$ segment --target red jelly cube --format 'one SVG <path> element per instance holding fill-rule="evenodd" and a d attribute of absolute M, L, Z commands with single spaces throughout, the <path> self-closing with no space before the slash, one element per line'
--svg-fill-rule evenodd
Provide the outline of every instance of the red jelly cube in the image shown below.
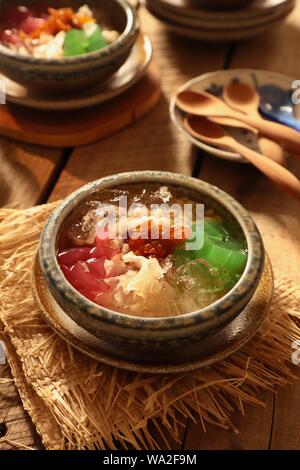
<path fill-rule="evenodd" d="M 90 258 L 91 250 L 91 248 L 85 247 L 82 247 L 78 248 L 72 248 L 60 251 L 57 256 L 57 257 L 59 264 L 67 266 L 72 266 L 78 261 L 85 261 Z"/>
<path fill-rule="evenodd" d="M 35 18 L 31 16 L 29 16 L 22 22 L 20 26 L 20 30 L 29 35 L 40 28 L 42 28 L 45 22 L 45 20 L 41 18 Z"/>
<path fill-rule="evenodd" d="M 97 279 L 91 272 L 86 262 L 79 261 L 71 268 L 70 272 L 72 277 L 76 283 L 81 288 L 85 289 L 89 291 L 102 291 L 100 283 Z"/>
<path fill-rule="evenodd" d="M 87 262 L 90 270 L 95 276 L 103 279 L 106 275 L 106 272 L 104 267 L 105 257 L 103 257 L 99 259 L 95 258 L 89 259 Z"/>
<path fill-rule="evenodd" d="M 116 248 L 112 246 L 112 241 L 108 238 L 108 234 L 102 229 L 97 231 L 96 240 L 96 247 L 93 249 L 91 253 L 92 253 L 93 257 L 104 257 L 108 259 L 110 259 L 117 252 Z"/>

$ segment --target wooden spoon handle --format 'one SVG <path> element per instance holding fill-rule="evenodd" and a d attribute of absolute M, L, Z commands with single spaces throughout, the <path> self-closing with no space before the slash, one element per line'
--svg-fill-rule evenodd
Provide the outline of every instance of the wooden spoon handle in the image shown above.
<path fill-rule="evenodd" d="M 233 118 L 225 117 L 209 117 L 208 119 L 213 122 L 223 126 L 235 127 L 236 128 L 244 129 L 254 133 L 254 134 L 258 134 L 258 132 L 256 128 Z"/>
<path fill-rule="evenodd" d="M 232 148 L 243 156 L 255 166 L 270 179 L 276 184 L 280 186 L 284 190 L 297 199 L 300 200 L 300 182 L 297 177 L 288 170 L 276 162 L 248 148 L 237 142 L 234 142 Z"/>
<path fill-rule="evenodd" d="M 251 116 L 246 115 L 239 113 L 234 112 L 234 117 L 247 124 L 259 130 L 263 134 L 269 137 L 274 140 L 283 143 L 290 150 L 294 152 L 300 152 L 300 133 L 286 126 L 273 122 Z"/>

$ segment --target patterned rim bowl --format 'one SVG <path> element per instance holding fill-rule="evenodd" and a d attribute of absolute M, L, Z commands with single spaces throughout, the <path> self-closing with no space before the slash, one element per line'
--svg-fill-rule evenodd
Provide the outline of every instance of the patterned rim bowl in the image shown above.
<path fill-rule="evenodd" d="M 94 85 L 105 80 L 119 69 L 126 60 L 136 40 L 139 30 L 139 23 L 136 11 L 126 0 L 88 0 L 88 5 L 92 9 L 99 24 L 118 31 L 120 35 L 117 40 L 105 48 L 101 50 L 77 56 L 58 59 L 42 59 L 16 54 L 0 42 L 0 71 L 14 81 L 25 86 L 38 89 L 42 91 L 59 92 L 70 92 Z M 50 0 L 46 2 L 52 7 L 69 7 L 71 3 L 67 0 Z M 74 0 L 71 5 L 74 10 L 84 4 L 84 0 Z M 0 0 L 0 17 L 2 8 L 11 5 L 10 0 Z M 19 0 L 15 3 L 25 6 L 30 6 L 32 0 Z"/>
<path fill-rule="evenodd" d="M 132 346 L 149 349 L 154 346 L 163 348 L 198 340 L 205 335 L 213 333 L 235 318 L 248 303 L 256 290 L 262 274 L 265 259 L 263 243 L 260 235 L 249 213 L 233 198 L 218 188 L 201 180 L 174 173 L 154 171 L 135 171 L 108 176 L 85 185 L 67 197 L 54 211 L 50 216 L 46 224 L 41 237 L 39 251 L 39 260 L 42 272 L 55 304 L 59 306 L 68 316 L 80 326 L 94 335 L 107 341 L 123 343 L 128 347 Z M 188 196 L 213 208 L 244 234 L 248 249 L 248 260 L 244 271 L 238 283 L 222 298 L 210 305 L 200 310 L 174 317 L 152 318 L 142 318 L 115 312 L 94 303 L 83 296 L 71 286 L 64 276 L 58 264 L 56 257 L 56 242 L 61 225 L 68 214 L 83 200 L 93 192 L 105 188 L 118 188 L 121 184 L 142 184 L 157 183 L 178 188 L 182 194 Z"/>

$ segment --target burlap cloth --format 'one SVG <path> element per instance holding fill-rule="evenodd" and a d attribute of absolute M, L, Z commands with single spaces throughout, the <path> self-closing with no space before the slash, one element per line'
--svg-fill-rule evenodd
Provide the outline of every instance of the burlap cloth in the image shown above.
<path fill-rule="evenodd" d="M 92 449 L 139 448 L 154 449 L 163 445 L 168 448 L 171 440 L 180 441 L 181 432 L 187 418 L 200 420 L 205 432 L 205 423 L 212 423 L 230 430 L 235 428 L 230 420 L 231 413 L 238 408 L 242 413 L 246 404 L 258 405 L 262 404 L 259 397 L 262 390 L 274 390 L 274 385 L 284 385 L 294 378 L 292 367 L 293 341 L 300 338 L 300 289 L 288 280 L 277 281 L 271 311 L 259 332 L 247 345 L 227 359 L 209 368 L 181 374 L 165 376 L 141 374 L 119 370 L 102 364 L 85 356 L 71 347 L 52 331 L 43 319 L 34 303 L 31 288 L 32 264 L 42 228 L 55 203 L 26 210 L 0 209 L 0 330 L 6 343 L 9 361 L 15 381 L 25 408 L 29 413 L 47 449 Z"/>

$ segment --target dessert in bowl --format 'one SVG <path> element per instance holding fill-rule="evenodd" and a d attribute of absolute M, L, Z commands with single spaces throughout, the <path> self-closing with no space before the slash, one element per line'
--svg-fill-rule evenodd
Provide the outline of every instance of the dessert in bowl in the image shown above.
<path fill-rule="evenodd" d="M 154 348 L 162 349 L 176 348 L 200 341 L 235 318 L 249 302 L 258 287 L 264 265 L 264 247 L 259 233 L 249 214 L 238 202 L 216 187 L 197 179 L 167 172 L 148 171 L 123 173 L 104 178 L 88 184 L 76 191 L 64 200 L 51 215 L 42 234 L 39 251 L 39 262 L 44 278 L 55 304 L 79 326 L 109 343 L 123 344 L 124 354 L 132 348 L 140 350 L 142 355 L 151 354 Z"/>
<path fill-rule="evenodd" d="M 88 86 L 95 85 L 111 76 L 126 60 L 132 48 L 137 36 L 139 28 L 135 10 L 124 0 L 90 0 L 87 4 L 82 0 L 76 0 L 71 3 L 65 0 L 52 0 L 46 1 L 36 0 L 18 1 L 13 3 L 6 0 L 0 0 L 0 71 L 8 77 L 20 84 L 44 90 L 65 92 L 83 89 Z"/>

